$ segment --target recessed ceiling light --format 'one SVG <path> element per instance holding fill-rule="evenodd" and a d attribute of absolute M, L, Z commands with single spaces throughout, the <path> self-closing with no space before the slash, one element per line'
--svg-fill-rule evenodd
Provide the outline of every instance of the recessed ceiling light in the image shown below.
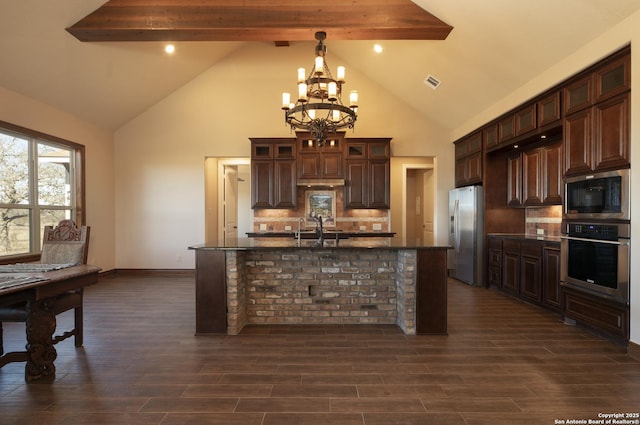
<path fill-rule="evenodd" d="M 172 44 L 167 44 L 164 49 L 165 53 L 169 54 L 173 54 L 175 51 L 175 46 Z"/>
<path fill-rule="evenodd" d="M 373 48 L 374 52 L 378 53 L 379 54 L 383 52 L 383 47 L 379 44 L 375 44 Z"/>

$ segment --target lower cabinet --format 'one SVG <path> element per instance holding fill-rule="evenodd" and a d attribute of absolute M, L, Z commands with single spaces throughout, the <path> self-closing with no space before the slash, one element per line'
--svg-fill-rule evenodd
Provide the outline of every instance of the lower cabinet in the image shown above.
<path fill-rule="evenodd" d="M 558 242 L 521 238 L 490 236 L 488 242 L 488 275 L 489 285 L 494 286 L 509 294 L 529 302 L 541 305 L 556 311 L 560 311 L 560 243 Z"/>
<path fill-rule="evenodd" d="M 563 287 L 562 309 L 566 318 L 572 319 L 610 338 L 623 343 L 627 342 L 629 338 L 629 310 L 628 306 L 583 292 L 574 289 L 570 287 Z"/>

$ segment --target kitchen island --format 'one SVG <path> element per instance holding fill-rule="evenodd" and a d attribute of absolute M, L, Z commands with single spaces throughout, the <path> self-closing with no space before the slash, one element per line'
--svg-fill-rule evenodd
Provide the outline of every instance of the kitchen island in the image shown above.
<path fill-rule="evenodd" d="M 447 246 L 433 246 L 396 237 L 356 238 L 322 246 L 308 246 L 290 237 L 279 238 L 267 237 L 263 238 L 239 238 L 227 243 L 208 243 L 188 247 L 196 253 L 196 335 L 217 334 L 237 335 L 247 324 L 323 325 L 396 324 L 406 334 L 447 334 Z"/>

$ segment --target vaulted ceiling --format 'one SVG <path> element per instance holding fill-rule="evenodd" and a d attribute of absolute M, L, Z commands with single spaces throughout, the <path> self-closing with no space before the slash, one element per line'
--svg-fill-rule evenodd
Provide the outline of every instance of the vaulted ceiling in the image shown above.
<path fill-rule="evenodd" d="M 247 43 L 259 43 L 265 49 L 274 49 L 274 42 L 307 43 L 313 47 L 313 31 L 326 29 L 331 52 L 430 118 L 449 128 L 455 128 L 639 9 L 640 0 L 548 0 L 526 1 L 502 0 L 353 0 L 349 1 L 327 0 L 315 6 L 296 0 L 112 0 L 102 10 L 105 0 L 27 0 L 2 2 L 0 8 L 0 86 L 52 105 L 108 129 L 116 129 Z M 179 52 L 168 64 L 158 41 L 134 41 L 139 40 L 166 40 L 166 36 L 178 41 Z M 423 83 L 428 74 L 434 76 L 443 83 L 435 92 Z M 373 40 L 383 44 L 384 52 L 377 56 L 370 53 Z M 219 9 L 201 8 L 212 3 Z M 172 9 L 177 4 L 188 9 Z"/>

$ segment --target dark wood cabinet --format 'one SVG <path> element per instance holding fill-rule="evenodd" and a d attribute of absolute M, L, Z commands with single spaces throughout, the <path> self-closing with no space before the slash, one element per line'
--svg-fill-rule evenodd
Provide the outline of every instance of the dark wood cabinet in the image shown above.
<path fill-rule="evenodd" d="M 502 284 L 502 238 L 489 236 L 488 241 L 488 286 L 500 288 Z"/>
<path fill-rule="evenodd" d="M 507 206 L 522 206 L 522 156 L 520 152 L 508 154 L 507 159 Z"/>
<path fill-rule="evenodd" d="M 605 335 L 610 338 L 626 344 L 629 339 L 629 307 L 601 297 L 594 296 L 567 286 L 563 287 L 562 302 L 562 312 L 564 316 L 591 328 L 597 332 Z"/>
<path fill-rule="evenodd" d="M 483 129 L 483 141 L 485 150 L 489 150 L 499 145 L 498 133 L 498 129 L 497 124 L 490 124 Z"/>
<path fill-rule="evenodd" d="M 564 89 L 565 106 L 564 131 L 564 151 L 565 159 L 564 172 L 566 176 L 586 174 L 630 167 L 630 52 L 627 48 L 597 66 L 590 72 L 569 83 Z"/>
<path fill-rule="evenodd" d="M 562 205 L 563 199 L 563 191 L 562 172 L 563 168 L 562 153 L 562 143 L 558 142 L 545 146 L 541 148 L 542 156 L 542 168 L 540 169 L 542 176 L 542 205 Z"/>
<path fill-rule="evenodd" d="M 561 259 L 559 243 L 550 244 L 546 243 L 542 250 L 542 302 L 544 306 L 554 310 L 560 310 L 561 295 L 560 284 L 560 275 Z"/>
<path fill-rule="evenodd" d="M 344 140 L 342 136 L 326 141 L 321 146 L 314 140 L 308 137 L 305 133 L 300 133 L 297 138 L 298 148 L 298 158 L 297 156 L 298 168 L 297 177 L 301 179 L 340 179 L 344 177 L 343 151 L 343 144 Z"/>
<path fill-rule="evenodd" d="M 508 142 L 515 137 L 515 115 L 510 114 L 498 121 L 498 138 L 499 144 L 507 143 Z"/>
<path fill-rule="evenodd" d="M 480 183 L 482 183 L 482 147 L 483 133 L 479 131 L 471 135 L 455 142 L 454 141 L 456 158 L 455 165 L 455 186 L 460 187 Z"/>
<path fill-rule="evenodd" d="M 521 273 L 520 248 L 520 241 L 513 239 L 504 239 L 502 245 L 502 280 L 501 289 L 513 295 L 518 295 L 520 284 Z"/>
<path fill-rule="evenodd" d="M 564 114 L 569 115 L 573 113 L 589 107 L 593 104 L 593 78 L 592 74 L 589 74 L 576 80 L 565 86 L 563 91 L 564 107 Z"/>
<path fill-rule="evenodd" d="M 555 91 L 552 93 L 545 96 L 537 102 L 537 124 L 538 128 L 544 128 L 559 123 L 561 118 L 561 91 Z"/>
<path fill-rule="evenodd" d="M 509 294 L 521 299 L 556 311 L 560 310 L 561 297 L 560 274 L 560 243 L 555 241 L 521 238 L 503 237 L 495 235 L 488 238 L 488 269 L 489 284 L 496 287 Z"/>
<path fill-rule="evenodd" d="M 542 182 L 543 178 L 542 171 L 542 150 L 540 149 L 524 152 L 522 155 L 522 197 L 524 205 L 537 205 L 542 204 L 542 200 L 543 196 L 542 191 Z"/>
<path fill-rule="evenodd" d="M 252 208 L 273 208 L 273 187 L 274 175 L 273 160 L 251 160 L 251 196 L 252 200 L 251 202 Z"/>
<path fill-rule="evenodd" d="M 372 208 L 379 209 L 390 209 L 390 139 L 352 139 L 346 141 L 345 178 L 345 208 L 356 209 Z"/>
<path fill-rule="evenodd" d="M 564 121 L 564 138 L 565 176 L 585 174 L 630 167 L 630 93 L 628 92 L 598 103 L 592 107 L 566 117 Z"/>
<path fill-rule="evenodd" d="M 251 208 L 267 209 L 272 208 L 297 208 L 296 163 L 295 139 L 269 139 L 251 138 L 252 146 L 251 171 L 252 175 L 251 182 Z"/>
<path fill-rule="evenodd" d="M 536 104 L 532 103 L 518 110 L 515 114 L 515 136 L 521 136 L 526 134 L 536 129 L 537 125 L 536 113 L 537 111 Z"/>
<path fill-rule="evenodd" d="M 507 156 L 507 192 L 508 196 L 507 205 L 515 207 L 525 206 L 562 205 L 562 145 L 558 141 L 550 144 L 527 150 L 521 153 L 515 152 Z"/>
<path fill-rule="evenodd" d="M 346 159 L 345 206 L 349 208 L 367 208 L 367 161 L 363 159 Z"/>
<path fill-rule="evenodd" d="M 537 303 L 541 302 L 542 292 L 542 243 L 534 240 L 524 240 L 521 242 L 520 261 L 520 272 L 521 270 L 519 293 L 520 297 L 525 300 Z"/>

